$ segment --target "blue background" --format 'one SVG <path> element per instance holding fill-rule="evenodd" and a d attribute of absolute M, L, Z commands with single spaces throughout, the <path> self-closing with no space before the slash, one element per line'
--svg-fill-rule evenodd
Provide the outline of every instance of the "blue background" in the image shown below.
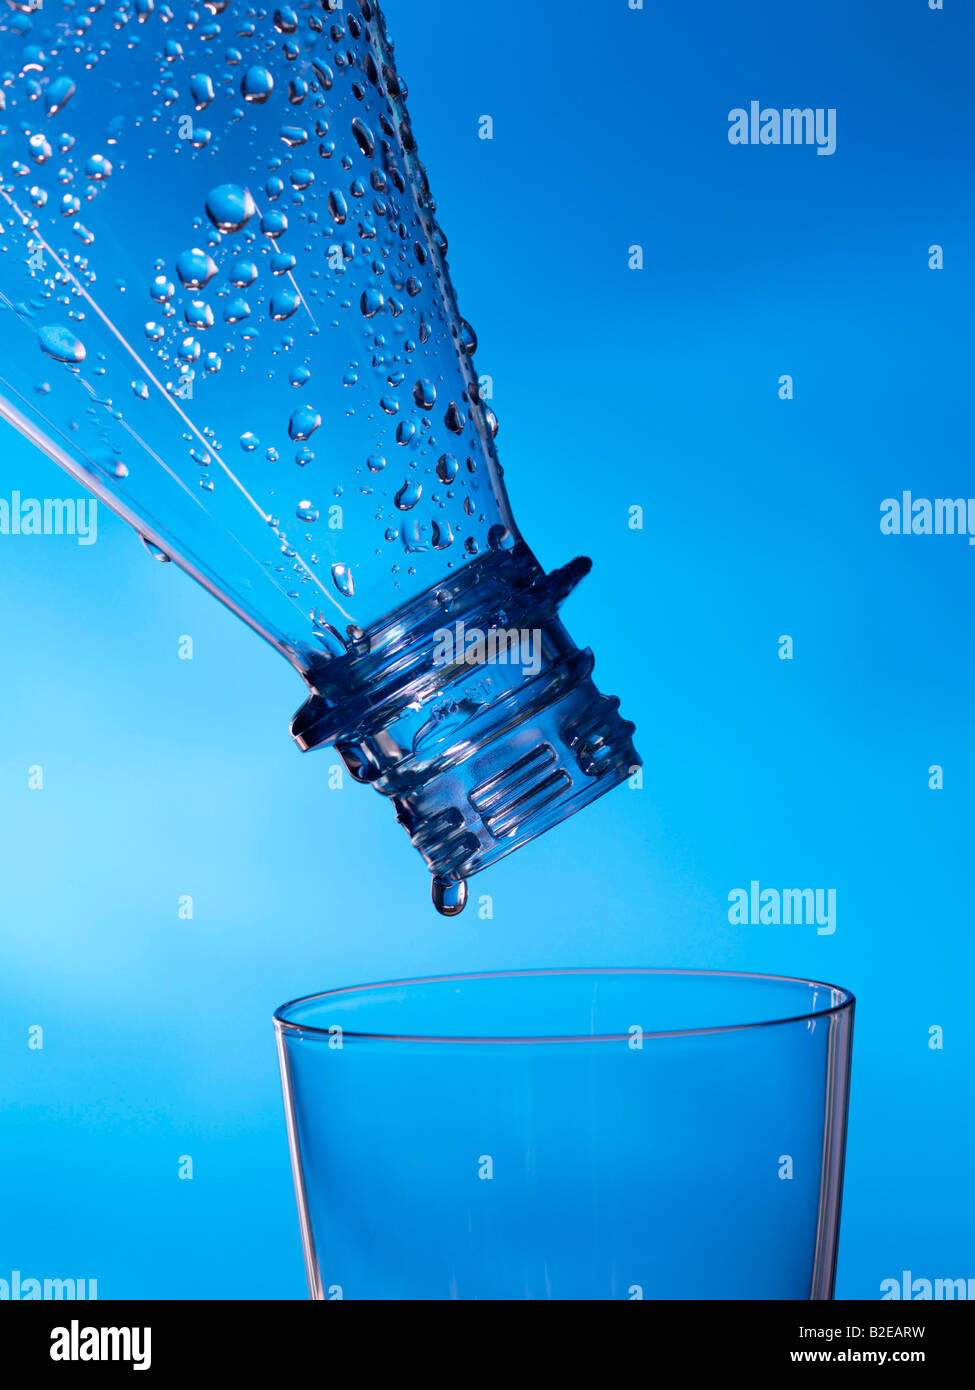
<path fill-rule="evenodd" d="M 173 567 L 157 565 L 103 506 L 94 547 L 65 538 L 0 537 L 3 675 L 0 691 L 0 1184 L 0 1273 L 97 1277 L 100 1297 L 305 1297 L 270 1015 L 277 1003 L 304 992 L 370 978 L 524 965 L 681 965 L 807 975 L 850 986 L 859 997 L 838 1297 L 878 1297 L 882 1278 L 973 1276 L 971 919 L 972 551 L 962 538 L 882 537 L 879 503 L 907 488 L 927 497 L 975 494 L 970 416 L 972 248 L 970 55 L 975 23 L 959 0 L 932 14 L 925 0 L 788 7 L 762 0 L 736 5 L 500 0 L 488 7 L 386 0 L 415 128 L 439 206 L 462 310 L 479 333 L 478 371 L 493 375 L 505 472 L 522 531 L 547 567 L 588 552 L 595 569 L 563 611 L 575 640 L 594 646 L 601 689 L 621 695 L 646 763 L 644 790 L 620 789 L 472 883 L 474 908 L 451 922 L 431 912 L 425 871 L 386 803 L 362 788 L 327 789 L 333 753 L 298 754 L 286 723 L 304 695 L 292 669 Z M 768 106 L 837 107 L 837 152 L 729 145 L 727 112 L 756 98 Z M 835 887 L 838 928 L 730 926 L 727 893 L 755 879 L 765 886 Z M 72 496 L 78 488 L 4 426 L 1 494 Z M 945 270 L 928 270 L 930 244 L 945 246 Z M 177 919 L 179 895 L 194 895 L 194 920 Z M 628 247 L 644 246 L 645 270 L 628 270 Z M 794 376 L 795 400 L 777 398 L 780 374 Z M 31 764 L 44 765 L 44 791 L 27 789 Z M 494 141 L 476 138 L 480 115 L 494 117 Z M 493 895 L 493 921 L 477 918 L 479 894 Z M 778 660 L 778 637 L 793 636 L 795 660 Z M 928 767 L 944 766 L 944 790 L 928 790 Z M 33 1024 L 44 1026 L 44 1051 L 25 1045 Z M 177 659 L 181 635 L 194 637 L 194 660 Z M 646 509 L 642 532 L 627 527 L 632 505 Z M 930 1026 L 944 1028 L 944 1050 L 928 1049 Z M 193 1181 L 177 1178 L 184 1154 L 194 1159 Z"/>

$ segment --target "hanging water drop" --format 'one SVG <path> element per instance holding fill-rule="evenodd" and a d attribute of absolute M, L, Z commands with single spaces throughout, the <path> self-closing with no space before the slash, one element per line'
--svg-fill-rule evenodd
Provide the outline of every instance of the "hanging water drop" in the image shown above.
<path fill-rule="evenodd" d="M 453 881 L 435 877 L 432 882 L 432 901 L 437 911 L 442 915 L 449 917 L 456 916 L 462 912 L 467 902 L 468 892 L 466 880 Z"/>

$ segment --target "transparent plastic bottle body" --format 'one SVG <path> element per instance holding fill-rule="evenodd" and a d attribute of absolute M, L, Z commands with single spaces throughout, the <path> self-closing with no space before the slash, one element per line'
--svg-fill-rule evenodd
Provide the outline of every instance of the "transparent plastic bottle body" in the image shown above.
<path fill-rule="evenodd" d="M 637 761 L 626 726 L 588 680 L 589 654 L 577 652 L 555 615 L 559 601 L 588 566 L 580 561 L 546 577 L 515 527 L 494 446 L 495 420 L 478 395 L 473 332 L 458 314 L 445 251 L 382 17 L 370 0 L 263 9 L 219 0 L 197 7 L 140 0 L 115 8 L 26 1 L 0 20 L 4 109 L 0 114 L 0 412 L 131 523 L 159 557 L 172 558 L 281 651 L 312 690 L 293 730 L 303 748 L 336 743 L 354 774 L 388 794 L 443 887 L 465 878 L 630 773 Z M 538 640 L 530 662 L 481 659 L 483 652 L 437 661 L 438 635 L 460 622 L 476 632 L 532 632 Z M 569 708 L 521 727 L 569 696 Z"/>

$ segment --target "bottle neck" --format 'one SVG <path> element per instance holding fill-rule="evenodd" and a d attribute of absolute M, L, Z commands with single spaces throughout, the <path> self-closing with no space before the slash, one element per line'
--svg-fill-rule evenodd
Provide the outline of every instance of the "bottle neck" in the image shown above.
<path fill-rule="evenodd" d="M 630 776 L 641 762 L 631 742 L 633 725 L 618 715 L 618 700 L 601 695 L 591 679 L 594 661 L 591 651 L 577 648 L 556 613 L 561 602 L 591 566 L 582 558 L 547 576 L 521 540 L 510 549 L 491 552 L 362 633 L 352 635 L 346 654 L 316 662 L 307 677 L 313 692 L 292 721 L 292 734 L 303 750 L 334 743 L 351 774 L 391 798 L 398 817 L 436 878 L 438 905 L 446 884 L 457 884 L 516 849 Z"/>

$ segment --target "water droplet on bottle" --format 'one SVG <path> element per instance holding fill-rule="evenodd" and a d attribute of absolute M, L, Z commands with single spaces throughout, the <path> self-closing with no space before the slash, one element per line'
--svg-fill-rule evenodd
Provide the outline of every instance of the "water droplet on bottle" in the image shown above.
<path fill-rule="evenodd" d="M 189 289 L 202 289 L 216 273 L 217 267 L 211 257 L 204 251 L 198 248 L 193 248 L 182 253 L 177 260 L 176 267 L 177 273 L 182 284 Z"/>
<path fill-rule="evenodd" d="M 242 79 L 240 87 L 241 93 L 246 101 L 260 104 L 266 102 L 273 91 L 274 81 L 270 72 L 263 66 L 255 65 L 247 70 Z"/>
<path fill-rule="evenodd" d="M 270 268 L 273 274 L 277 276 L 289 273 L 296 266 L 296 259 L 294 255 L 289 252 L 285 252 L 279 251 L 274 254 L 270 261 Z"/>
<path fill-rule="evenodd" d="M 296 515 L 299 520 L 309 523 L 315 523 L 319 518 L 319 510 L 308 500 L 300 501 L 296 509 Z"/>
<path fill-rule="evenodd" d="M 467 902 L 468 893 L 466 880 L 453 881 L 435 877 L 432 882 L 432 900 L 437 911 L 442 915 L 449 917 L 455 916 L 462 912 Z"/>
<path fill-rule="evenodd" d="M 225 323 L 236 324 L 249 316 L 250 312 L 249 303 L 242 297 L 238 296 L 230 300 L 223 309 L 223 316 Z"/>
<path fill-rule="evenodd" d="M 92 154 L 85 163 L 85 174 L 87 178 L 95 182 L 105 181 L 110 177 L 113 167 L 110 161 L 103 154 Z"/>
<path fill-rule="evenodd" d="M 45 105 L 46 113 L 49 117 L 55 115 L 62 109 L 75 93 L 75 84 L 68 76 L 60 76 L 55 78 L 49 83 L 45 96 Z"/>
<path fill-rule="evenodd" d="M 440 481 L 446 484 L 452 483 L 456 477 L 458 470 L 458 462 L 455 456 L 449 453 L 445 453 L 437 460 L 436 472 Z"/>
<path fill-rule="evenodd" d="M 372 318 L 384 308 L 385 302 L 384 296 L 378 289 L 370 287 L 363 291 L 360 301 L 362 315 L 368 319 Z"/>
<path fill-rule="evenodd" d="M 407 480 L 395 495 L 394 501 L 397 508 L 404 511 L 412 509 L 419 501 L 422 494 L 422 484 L 416 481 Z"/>
<path fill-rule="evenodd" d="M 435 386 L 431 381 L 424 379 L 416 383 L 413 390 L 413 398 L 416 405 L 423 410 L 431 410 L 436 403 L 437 395 Z"/>
<path fill-rule="evenodd" d="M 396 430 L 396 441 L 401 446 L 407 446 L 413 439 L 416 432 L 416 428 L 412 421 L 400 421 Z"/>
<path fill-rule="evenodd" d="M 247 431 L 241 435 L 239 441 L 241 449 L 245 452 L 251 453 L 259 446 L 260 442 L 259 438 L 252 431 Z"/>
<path fill-rule="evenodd" d="M 239 288 L 247 288 L 257 279 L 258 270 L 254 262 L 247 260 L 238 260 L 232 267 L 228 277 L 231 284 Z"/>
<path fill-rule="evenodd" d="M 289 437 L 295 442 L 307 440 L 321 424 L 321 415 L 311 406 L 304 404 L 294 410 L 290 418 L 288 428 Z"/>
<path fill-rule="evenodd" d="M 190 301 L 184 312 L 185 321 L 191 327 L 201 330 L 209 329 L 213 325 L 214 319 L 212 310 L 208 304 L 201 300 Z"/>
<path fill-rule="evenodd" d="M 333 220 L 337 225 L 342 225 L 347 221 L 348 213 L 348 205 L 342 191 L 334 190 L 328 196 L 328 207 Z"/>
<path fill-rule="evenodd" d="M 281 321 L 293 316 L 300 304 L 300 297 L 296 290 L 288 288 L 283 288 L 276 291 L 271 298 L 269 308 L 271 318 L 275 321 Z"/>
<path fill-rule="evenodd" d="M 367 158 L 372 159 L 375 152 L 375 141 L 372 132 L 364 122 L 357 117 L 353 120 L 352 125 L 353 134 L 362 152 Z"/>
<path fill-rule="evenodd" d="M 474 330 L 466 320 L 461 319 L 459 324 L 460 330 L 460 340 L 462 348 L 468 356 L 473 356 L 476 351 L 478 344 L 477 336 Z"/>
<path fill-rule="evenodd" d="M 288 229 L 288 222 L 286 214 L 282 211 L 277 209 L 270 209 L 261 217 L 261 230 L 263 234 L 273 239 L 280 237 Z"/>
<path fill-rule="evenodd" d="M 435 519 L 432 523 L 432 544 L 434 549 L 442 550 L 450 547 L 454 540 L 454 536 L 449 522 L 445 520 Z"/>
<path fill-rule="evenodd" d="M 366 461 L 370 471 L 374 473 L 379 473 L 386 467 L 386 460 L 384 456 L 378 453 L 374 453 L 369 455 Z"/>
<path fill-rule="evenodd" d="M 79 365 L 86 358 L 86 349 L 80 339 L 65 327 L 58 325 L 49 325 L 38 329 L 38 338 L 41 348 L 49 357 L 61 362 Z"/>
<path fill-rule="evenodd" d="M 462 435 L 464 428 L 464 419 L 459 407 L 456 402 L 451 401 L 445 415 L 445 424 L 448 430 L 458 435 Z"/>
<path fill-rule="evenodd" d="M 310 378 L 310 370 L 304 365 L 293 368 L 289 375 L 289 380 L 292 386 L 299 387 L 305 385 Z"/>
<path fill-rule="evenodd" d="M 298 25 L 298 20 L 294 10 L 288 7 L 284 7 L 274 12 L 273 21 L 275 29 L 281 34 L 292 34 L 296 32 Z"/>
<path fill-rule="evenodd" d="M 215 93 L 212 79 L 208 74 L 200 73 L 190 77 L 190 91 L 196 110 L 203 110 L 213 101 Z"/>
<path fill-rule="evenodd" d="M 166 563 L 170 562 L 171 558 L 164 550 L 144 535 L 140 534 L 139 538 L 148 554 L 154 559 L 162 563 Z"/>
<path fill-rule="evenodd" d="M 137 399 L 147 400 L 149 396 L 149 389 L 148 385 L 144 380 L 138 379 L 131 383 L 133 393 Z"/>
<path fill-rule="evenodd" d="M 35 163 L 43 164 L 52 156 L 52 147 L 43 134 L 39 133 L 31 136 L 28 143 L 30 156 Z"/>
<path fill-rule="evenodd" d="M 171 299 L 174 292 L 174 284 L 164 275 L 157 275 L 150 284 L 149 292 L 152 299 L 160 303 L 166 303 Z"/>
<path fill-rule="evenodd" d="M 221 231 L 234 232 L 239 231 L 250 219 L 256 211 L 256 206 L 250 192 L 244 187 L 233 184 L 222 184 L 212 189 L 206 199 L 206 211 L 211 221 Z"/>
<path fill-rule="evenodd" d="M 511 550 L 514 545 L 514 537 L 507 527 L 501 524 L 496 524 L 491 527 L 488 534 L 488 546 L 494 550 Z"/>
<path fill-rule="evenodd" d="M 332 565 L 331 570 L 333 581 L 338 591 L 345 597 L 350 598 L 354 596 L 354 581 L 351 569 L 345 563 L 337 563 Z"/>

